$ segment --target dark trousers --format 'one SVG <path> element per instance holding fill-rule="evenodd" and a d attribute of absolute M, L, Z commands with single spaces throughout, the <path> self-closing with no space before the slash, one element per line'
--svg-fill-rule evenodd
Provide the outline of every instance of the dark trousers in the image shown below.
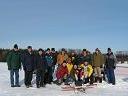
<path fill-rule="evenodd" d="M 86 83 L 93 84 L 94 82 L 94 78 L 93 73 L 91 76 L 84 79 L 84 84 L 88 84 Z"/>
<path fill-rule="evenodd" d="M 115 79 L 114 68 L 106 68 L 106 72 L 108 80 L 108 84 L 109 83 L 115 84 Z"/>
<path fill-rule="evenodd" d="M 51 83 L 53 78 L 52 76 L 53 72 L 52 68 L 53 70 L 53 68 L 49 66 L 47 70 L 48 72 L 48 83 Z"/>
<path fill-rule="evenodd" d="M 11 86 L 16 85 L 19 85 L 19 70 L 15 70 L 14 69 L 10 70 L 10 76 Z M 14 73 L 15 75 L 15 85 L 14 83 Z"/>
<path fill-rule="evenodd" d="M 31 83 L 33 75 L 33 71 L 25 71 L 25 85 L 27 86 L 31 85 Z"/>
<path fill-rule="evenodd" d="M 36 77 L 36 84 L 39 85 L 43 86 L 44 85 L 44 81 L 45 71 L 41 70 L 37 70 Z"/>

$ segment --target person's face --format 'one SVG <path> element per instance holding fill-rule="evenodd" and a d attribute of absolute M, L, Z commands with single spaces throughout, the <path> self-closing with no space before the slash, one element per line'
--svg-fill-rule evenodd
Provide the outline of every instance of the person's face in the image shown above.
<path fill-rule="evenodd" d="M 111 53 L 111 50 L 108 50 L 108 53 Z"/>
<path fill-rule="evenodd" d="M 14 51 L 18 51 L 18 49 L 16 48 L 14 48 Z"/>
<path fill-rule="evenodd" d="M 84 53 L 82 54 L 87 55 L 87 52 L 85 51 L 82 52 Z"/>
<path fill-rule="evenodd" d="M 75 55 L 74 51 L 73 53 L 72 51 L 72 56 Z"/>
<path fill-rule="evenodd" d="M 32 52 L 32 48 L 29 48 L 28 51 L 31 52 Z"/>
<path fill-rule="evenodd" d="M 84 65 L 87 66 L 88 64 L 88 62 L 84 62 Z"/>
<path fill-rule="evenodd" d="M 74 69 L 77 69 L 77 65 L 74 65 Z"/>
<path fill-rule="evenodd" d="M 50 50 L 48 50 L 47 53 L 50 54 Z"/>
<path fill-rule="evenodd" d="M 66 63 L 63 63 L 63 67 L 67 66 L 66 65 Z"/>
<path fill-rule="evenodd" d="M 99 53 L 97 49 L 96 51 L 97 55 Z"/>
<path fill-rule="evenodd" d="M 65 51 L 62 51 L 62 54 L 65 54 Z"/>
<path fill-rule="evenodd" d="M 68 60 L 69 65 L 71 62 L 71 60 Z"/>
<path fill-rule="evenodd" d="M 39 51 L 39 55 L 42 55 L 44 53 L 41 51 Z"/>
<path fill-rule="evenodd" d="M 50 52 L 54 53 L 57 51 L 53 50 Z"/>

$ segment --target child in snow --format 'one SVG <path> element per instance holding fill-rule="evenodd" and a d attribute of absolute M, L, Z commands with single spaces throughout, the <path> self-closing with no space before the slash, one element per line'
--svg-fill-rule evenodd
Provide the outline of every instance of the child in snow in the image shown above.
<path fill-rule="evenodd" d="M 73 79 L 71 75 L 71 71 L 73 67 L 73 64 L 71 58 L 68 58 L 67 62 L 68 74 L 67 78 L 66 79 L 65 84 L 68 85 L 72 83 L 73 81 Z"/>
<path fill-rule="evenodd" d="M 57 71 L 56 75 L 58 83 L 59 86 L 63 81 L 64 80 L 67 78 L 68 73 L 68 69 L 66 65 L 67 64 L 65 60 L 62 64 L 63 65 L 60 65 Z"/>
<path fill-rule="evenodd" d="M 91 76 L 93 72 L 93 69 L 91 65 L 89 64 L 87 63 L 89 62 L 83 62 L 83 64 L 80 64 L 80 68 L 81 66 L 84 70 L 84 83 L 86 84 L 90 82 L 91 85 L 91 80 L 90 80 L 92 76 Z"/>

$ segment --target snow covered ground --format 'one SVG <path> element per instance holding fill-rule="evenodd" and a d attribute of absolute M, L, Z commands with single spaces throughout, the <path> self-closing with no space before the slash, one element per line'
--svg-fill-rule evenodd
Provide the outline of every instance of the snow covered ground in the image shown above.
<path fill-rule="evenodd" d="M 0 96 L 128 96 L 128 64 L 118 64 L 118 66 L 116 70 L 115 71 L 116 75 L 116 79 L 117 83 L 115 86 L 107 84 L 106 82 L 101 83 L 103 84 L 98 84 L 95 88 L 91 88 L 86 90 L 86 93 L 81 93 L 83 92 L 79 93 L 81 92 L 76 93 L 73 91 L 62 91 L 61 87 L 53 84 L 51 85 L 47 85 L 46 88 L 43 88 L 37 89 L 35 85 L 33 86 L 35 87 L 27 89 L 24 85 L 23 77 L 24 77 L 23 71 L 24 70 L 20 71 L 20 81 L 21 87 L 19 88 L 11 88 L 9 84 L 9 71 L 7 69 L 7 64 L 5 63 L 0 63 Z M 35 80 L 35 78 L 33 81 L 34 84 Z"/>

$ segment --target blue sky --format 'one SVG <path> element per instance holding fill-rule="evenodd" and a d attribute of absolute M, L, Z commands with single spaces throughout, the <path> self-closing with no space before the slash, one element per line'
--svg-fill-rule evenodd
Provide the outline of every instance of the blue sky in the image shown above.
<path fill-rule="evenodd" d="M 109 47 L 111 47 L 114 51 L 119 50 L 127 50 L 128 48 L 128 8 L 127 3 L 128 5 L 128 0 L 1 0 L 0 3 L 0 48 L 12 48 L 14 43 L 18 44 L 20 48 L 25 48 L 29 45 L 33 45 L 33 48 L 37 48 L 37 49 L 41 47 L 44 48 L 50 47 L 61 48 L 86 48 L 92 51 L 97 47 L 104 51 Z"/>

